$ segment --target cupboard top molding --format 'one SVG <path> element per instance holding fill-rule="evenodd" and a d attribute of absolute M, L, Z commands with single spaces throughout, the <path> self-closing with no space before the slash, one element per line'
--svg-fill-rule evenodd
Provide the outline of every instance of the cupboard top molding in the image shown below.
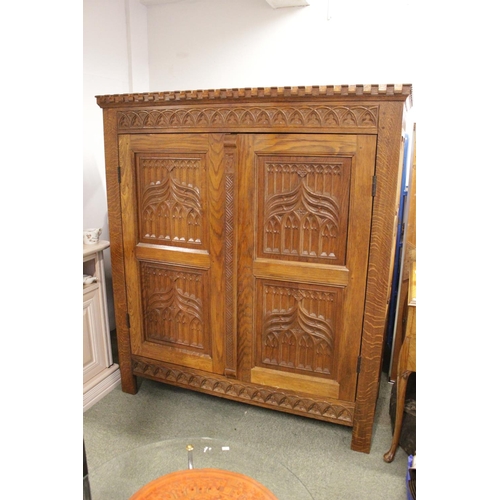
<path fill-rule="evenodd" d="M 261 102 L 281 100 L 291 102 L 304 99 L 308 100 L 317 98 L 334 102 L 358 100 L 393 101 L 407 101 L 411 107 L 412 95 L 412 84 L 379 84 L 377 85 L 347 85 L 303 86 L 269 87 L 208 90 L 173 91 L 123 94 L 103 95 L 96 96 L 97 104 L 102 108 L 126 107 L 135 106 L 164 106 L 170 104 L 174 104 L 185 101 L 201 103 L 218 101 L 229 102 L 233 101 L 242 102 L 250 102 L 257 101 Z"/>

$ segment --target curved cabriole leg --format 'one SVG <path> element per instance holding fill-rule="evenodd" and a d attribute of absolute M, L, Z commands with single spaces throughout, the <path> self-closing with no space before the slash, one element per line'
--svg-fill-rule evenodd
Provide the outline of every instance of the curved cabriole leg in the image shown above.
<path fill-rule="evenodd" d="M 399 445 L 399 441 L 401 433 L 406 391 L 408 379 L 412 371 L 405 371 L 399 375 L 396 381 L 397 402 L 395 420 L 395 425 L 391 447 L 384 455 L 384 461 L 388 463 L 393 461 L 396 451 Z"/>

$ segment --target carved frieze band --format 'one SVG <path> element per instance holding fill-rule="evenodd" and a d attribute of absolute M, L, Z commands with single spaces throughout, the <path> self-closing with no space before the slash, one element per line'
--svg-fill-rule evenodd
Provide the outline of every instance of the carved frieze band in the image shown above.
<path fill-rule="evenodd" d="M 371 106 L 353 105 L 284 106 L 282 107 L 261 105 L 249 107 L 206 107 L 130 110 L 118 111 L 118 129 L 122 131 L 173 128 L 177 129 L 208 128 L 284 128 L 359 128 L 364 129 L 377 127 L 379 111 L 378 105 Z"/>
<path fill-rule="evenodd" d="M 229 398 L 296 413 L 315 418 L 319 417 L 325 420 L 353 426 L 354 405 L 345 406 L 339 403 L 335 404 L 324 400 L 309 398 L 267 387 L 219 378 L 215 376 L 204 376 L 191 373 L 186 370 L 162 366 L 133 359 L 132 368 L 135 375 L 144 376 L 171 383 L 175 385 L 205 392 L 212 393 Z"/>

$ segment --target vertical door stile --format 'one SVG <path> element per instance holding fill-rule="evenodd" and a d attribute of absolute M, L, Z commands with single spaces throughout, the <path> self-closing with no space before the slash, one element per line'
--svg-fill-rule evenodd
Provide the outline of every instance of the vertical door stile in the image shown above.
<path fill-rule="evenodd" d="M 346 263 L 350 274 L 350 282 L 348 287 L 343 318 L 343 325 L 340 337 L 340 343 L 349 355 L 341 356 L 339 360 L 339 372 L 344 374 L 341 388 L 340 397 L 345 399 L 352 398 L 356 390 L 358 375 L 357 371 L 353 370 L 353 363 L 357 362 L 361 347 L 361 334 L 363 325 L 366 289 L 366 278 L 368 270 L 369 240 L 370 235 L 373 198 L 371 194 L 374 171 L 374 161 L 376 150 L 376 142 L 374 137 L 358 135 L 356 153 L 353 158 L 353 162 L 349 211 L 349 217 L 355 224 L 355 230 L 351 231 L 348 239 L 347 252 L 348 259 Z M 353 335 L 353 331 L 360 334 Z"/>
<path fill-rule="evenodd" d="M 237 220 L 236 207 L 236 198 L 235 194 L 236 184 L 235 179 L 236 173 L 237 151 L 237 134 L 226 134 L 224 140 L 224 162 L 225 180 L 224 184 L 225 200 L 224 225 L 225 235 L 225 250 L 224 269 L 225 291 L 225 366 L 224 375 L 230 378 L 237 378 L 237 327 L 236 320 L 237 318 L 235 309 L 237 292 L 236 273 L 236 242 L 235 224 Z"/>
<path fill-rule="evenodd" d="M 253 136 L 242 134 L 238 139 L 237 186 L 236 190 L 237 196 L 237 225 L 236 238 L 237 260 L 237 300 L 236 304 L 237 318 L 237 362 L 238 378 L 245 382 L 251 382 L 251 370 L 253 362 L 253 326 L 255 283 L 253 272 L 254 247 L 255 189 Z"/>
<path fill-rule="evenodd" d="M 208 182 L 207 192 L 209 211 L 209 250 L 210 260 L 208 306 L 210 310 L 210 320 L 209 333 L 212 344 L 213 373 L 223 374 L 224 370 L 224 351 L 225 303 L 225 297 L 226 293 L 224 279 L 225 268 L 224 263 L 225 251 L 224 236 L 225 202 L 224 135 L 220 134 L 209 134 L 208 139 L 207 172 Z"/>
<path fill-rule="evenodd" d="M 119 145 L 120 157 L 119 164 L 121 175 L 120 189 L 122 210 L 123 226 L 122 230 L 123 234 L 123 242 L 125 271 L 127 278 L 127 314 L 129 331 L 142 333 L 141 294 L 130 293 L 130 290 L 141 290 L 140 275 L 137 263 L 135 257 L 136 235 L 136 216 L 137 208 L 135 192 L 134 159 L 134 154 L 130 146 L 130 135 L 121 135 L 119 138 Z M 136 335 L 131 335 L 130 338 L 132 352 L 137 352 L 143 337 Z"/>

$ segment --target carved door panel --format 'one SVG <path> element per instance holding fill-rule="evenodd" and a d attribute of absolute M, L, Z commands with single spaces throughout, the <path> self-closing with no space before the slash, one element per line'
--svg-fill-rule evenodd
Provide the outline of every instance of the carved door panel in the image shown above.
<path fill-rule="evenodd" d="M 222 337 L 214 337 L 214 332 L 222 332 L 224 290 L 222 286 L 223 264 L 223 172 L 223 148 L 222 135 L 196 134 L 156 135 L 124 135 L 119 137 L 121 176 L 120 190 L 122 211 L 126 283 L 132 354 L 221 374 L 223 359 Z"/>
<path fill-rule="evenodd" d="M 370 233 L 376 138 L 368 135 L 254 135 L 239 136 L 238 199 L 238 341 L 240 377 L 251 382 L 348 401 L 354 401 L 357 378 L 357 364 L 361 339 Z"/>

